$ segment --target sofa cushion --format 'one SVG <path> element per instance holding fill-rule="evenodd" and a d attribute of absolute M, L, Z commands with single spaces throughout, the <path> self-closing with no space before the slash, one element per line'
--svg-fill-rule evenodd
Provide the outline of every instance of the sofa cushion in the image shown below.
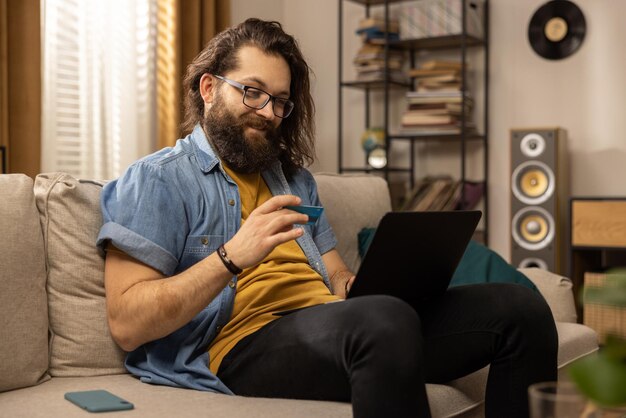
<path fill-rule="evenodd" d="M 30 177 L 20 174 L 0 175 L 0 221 L 2 238 L 0 244 L 0 392 L 12 389 L 34 385 L 50 377 L 46 373 L 48 366 L 48 318 L 46 292 L 46 280 L 44 256 L 44 246 L 33 191 L 33 181 Z"/>
<path fill-rule="evenodd" d="M 157 418 L 162 417 L 195 418 L 204 416 L 234 418 L 352 418 L 352 410 L 350 403 L 320 401 L 236 396 L 143 383 L 131 375 L 98 376 L 87 378 L 54 378 L 50 381 L 36 387 L 0 394 L 0 416 L 12 417 L 45 418 L 51 417 L 76 418 L 87 418 L 92 415 L 64 399 L 64 392 L 104 389 L 134 404 L 134 409 L 117 413 L 103 414 L 104 417 L 142 417 Z"/>
<path fill-rule="evenodd" d="M 37 387 L 0 394 L 0 410 L 7 416 L 37 418 L 57 417 L 72 418 L 87 417 L 87 413 L 64 399 L 64 392 L 103 389 L 123 398 L 134 404 L 134 410 L 123 411 L 123 416 L 146 417 L 185 417 L 194 418 L 208 414 L 215 417 L 242 418 L 252 417 L 257 418 L 348 418 L 353 417 L 350 403 L 323 401 L 250 397 L 236 396 L 142 383 L 133 376 L 126 374 L 86 378 L 58 377 Z M 482 400 L 477 401 L 466 395 L 463 391 L 448 385 L 428 384 L 426 388 L 434 418 L 456 416 L 463 411 L 472 416 L 482 416 L 471 413 L 482 408 Z"/>
<path fill-rule="evenodd" d="M 521 272 L 501 257 L 497 252 L 478 242 L 472 240 L 468 245 L 460 262 L 452 278 L 451 286 L 486 282 L 505 283 L 513 283 L 525 286 L 535 291 L 538 291 L 537 286 Z"/>
<path fill-rule="evenodd" d="M 350 174 L 316 173 L 314 175 L 318 188 L 319 196 L 338 241 L 337 249 L 349 268 L 353 271 L 357 270 L 360 261 L 357 238 L 358 232 L 365 228 L 377 226 L 379 221 L 386 212 L 391 210 L 391 201 L 387 182 L 381 177 L 369 174 Z"/>
<path fill-rule="evenodd" d="M 35 196 L 40 216 L 46 250 L 48 274 L 47 288 L 49 301 L 49 315 L 51 335 L 49 373 L 54 376 L 87 376 L 103 374 L 124 373 L 125 369 L 123 365 L 124 353 L 112 340 L 106 319 L 104 281 L 104 259 L 95 245 L 98 232 L 102 222 L 99 201 L 102 184 L 91 181 L 81 181 L 63 173 L 45 173 L 37 176 L 35 182 Z"/>

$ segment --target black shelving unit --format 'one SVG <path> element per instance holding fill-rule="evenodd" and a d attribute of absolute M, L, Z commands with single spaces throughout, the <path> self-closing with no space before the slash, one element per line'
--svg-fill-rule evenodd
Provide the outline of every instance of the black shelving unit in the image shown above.
<path fill-rule="evenodd" d="M 488 244 L 489 233 L 487 212 L 489 207 L 488 180 L 488 171 L 489 151 L 488 146 L 489 130 L 489 111 L 489 0 L 483 1 L 483 38 L 478 38 L 467 34 L 467 5 L 469 0 L 462 0 L 462 30 L 460 34 L 407 40 L 390 40 L 387 32 L 384 52 L 386 68 L 390 49 L 406 50 L 410 56 L 410 64 L 415 66 L 416 51 L 459 50 L 462 67 L 461 91 L 467 91 L 467 56 L 469 48 L 479 47 L 484 49 L 484 87 L 483 132 L 479 133 L 467 130 L 465 114 L 465 94 L 461 107 L 461 125 L 460 134 L 452 135 L 441 135 L 406 133 L 389 133 L 389 93 L 392 88 L 410 89 L 412 84 L 399 83 L 389 79 L 389 71 L 385 72 L 384 80 L 369 82 L 349 81 L 343 80 L 343 9 L 344 1 L 363 5 L 365 17 L 369 17 L 372 7 L 384 7 L 384 19 L 388 24 L 390 16 L 389 5 L 395 3 L 401 3 L 408 0 L 338 0 L 338 22 L 339 26 L 338 57 L 339 84 L 338 95 L 338 172 L 377 172 L 389 180 L 389 173 L 404 173 L 408 175 L 411 189 L 415 184 L 415 171 L 416 143 L 423 142 L 458 143 L 460 158 L 460 182 L 466 183 L 466 168 L 467 146 L 470 142 L 481 144 L 483 149 L 483 193 L 484 211 L 482 231 L 483 235 L 482 240 L 484 244 Z M 381 169 L 375 169 L 364 162 L 364 167 L 348 167 L 344 165 L 343 144 L 343 92 L 345 88 L 361 89 L 364 93 L 365 129 L 371 128 L 370 119 L 371 114 L 370 95 L 373 90 L 382 90 L 384 96 L 383 103 L 383 125 L 386 155 L 390 155 L 390 149 L 395 141 L 409 141 L 410 162 L 408 167 L 394 166 L 392 161 L 388 160 L 387 165 Z M 465 202 L 465 194 L 462 187 L 461 201 Z"/>

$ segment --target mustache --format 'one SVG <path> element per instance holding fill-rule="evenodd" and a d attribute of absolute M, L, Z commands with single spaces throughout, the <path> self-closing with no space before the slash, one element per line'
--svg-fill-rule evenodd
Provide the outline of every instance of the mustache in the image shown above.
<path fill-rule="evenodd" d="M 260 118 L 256 116 L 245 116 L 241 122 L 241 126 L 245 126 L 260 130 L 264 130 L 268 131 L 274 129 L 270 121 Z"/>

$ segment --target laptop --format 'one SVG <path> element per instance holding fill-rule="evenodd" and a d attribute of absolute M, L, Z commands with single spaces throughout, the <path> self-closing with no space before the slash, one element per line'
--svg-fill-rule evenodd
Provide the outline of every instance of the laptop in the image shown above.
<path fill-rule="evenodd" d="M 384 215 L 376 229 L 375 234 L 361 263 L 347 298 L 352 298 L 365 295 L 384 294 L 395 296 L 404 300 L 416 309 L 443 294 L 447 288 L 482 215 L 480 210 L 456 210 L 451 211 L 389 212 Z"/>

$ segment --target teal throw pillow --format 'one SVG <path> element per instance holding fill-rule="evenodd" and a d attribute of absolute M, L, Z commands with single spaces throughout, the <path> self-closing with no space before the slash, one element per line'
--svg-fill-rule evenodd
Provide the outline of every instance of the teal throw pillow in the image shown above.
<path fill-rule="evenodd" d="M 451 281 L 450 287 L 468 284 L 496 282 L 503 283 L 515 283 L 523 285 L 532 289 L 538 292 L 537 288 L 531 280 L 506 261 L 498 254 L 484 245 L 472 240 L 468 245 Z M 363 257 L 373 238 L 376 228 L 364 228 L 358 233 L 359 255 Z"/>

